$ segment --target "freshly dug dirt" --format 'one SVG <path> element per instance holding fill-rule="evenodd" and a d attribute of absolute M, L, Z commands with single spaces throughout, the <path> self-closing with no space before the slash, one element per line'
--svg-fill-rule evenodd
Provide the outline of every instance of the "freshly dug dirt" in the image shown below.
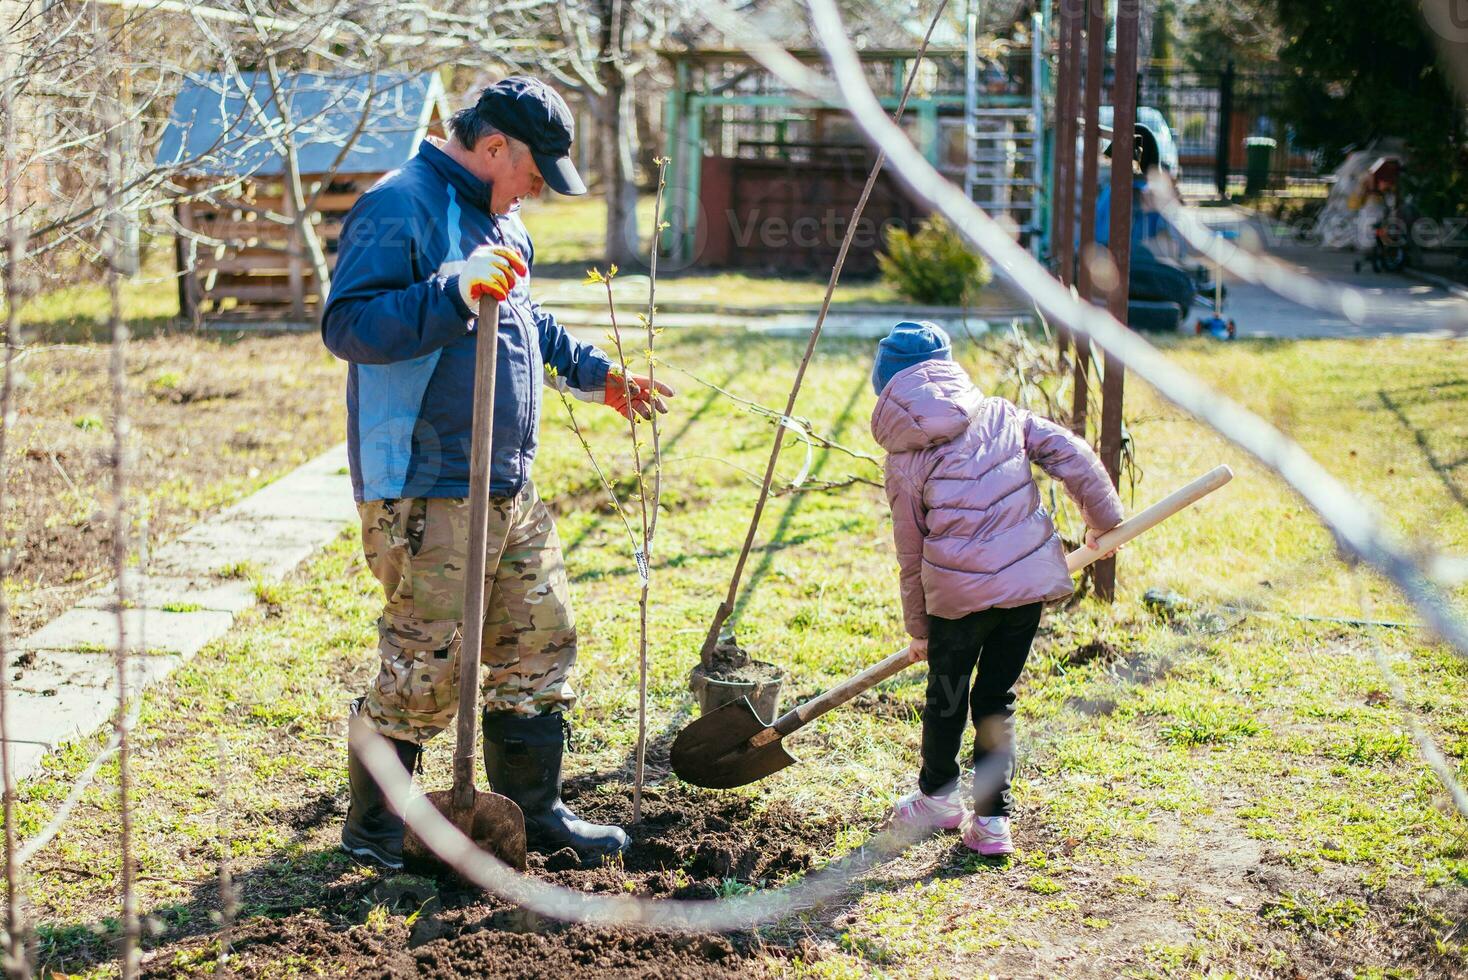
<path fill-rule="evenodd" d="M 731 636 L 723 638 L 714 648 L 711 667 L 701 672 L 708 678 L 733 683 L 765 684 L 782 681 L 786 673 L 774 664 L 752 659 L 748 652 Z"/>
<path fill-rule="evenodd" d="M 329 355 L 316 335 L 262 336 L 237 340 L 175 333 L 133 342 L 128 349 L 129 414 L 132 425 L 132 519 L 138 539 L 154 549 L 201 519 L 345 438 L 344 365 Z M 14 558 L 12 612 L 17 633 L 27 634 L 109 578 L 111 527 L 107 513 L 112 449 L 107 345 L 29 348 L 17 366 L 16 424 L 6 446 L 7 531 Z"/>
<path fill-rule="evenodd" d="M 784 670 L 771 663 L 755 660 L 749 660 L 737 667 L 716 663 L 713 669 L 704 675 L 710 679 L 732 683 L 762 685 L 781 682 L 785 675 Z"/>
<path fill-rule="evenodd" d="M 446 876 L 435 879 L 400 876 L 341 899 L 341 908 L 386 906 L 391 914 L 369 914 L 365 923 L 305 911 L 282 919 L 254 919 L 239 926 L 229 938 L 231 975 L 248 978 L 279 975 L 283 963 L 299 964 L 302 972 L 360 977 L 516 977 L 577 976 L 683 978 L 761 976 L 750 959 L 758 940 L 749 935 L 671 935 L 635 930 L 571 926 L 540 919 Z M 810 821 L 781 802 L 763 807 L 750 798 L 672 785 L 647 788 L 641 823 L 629 828 L 634 842 L 622 866 L 580 870 L 569 852 L 531 856 L 531 874 L 579 891 L 699 899 L 766 884 L 810 868 L 817 854 L 830 849 L 839 824 L 830 820 Z M 146 977 L 197 976 L 215 972 L 218 935 L 194 938 L 149 952 L 143 967 Z M 630 791 L 585 777 L 567 784 L 565 798 L 588 820 L 629 822 Z"/>
<path fill-rule="evenodd" d="M 1127 656 L 1110 643 L 1104 640 L 1093 640 L 1073 648 L 1067 656 L 1067 663 L 1071 666 L 1081 666 L 1096 661 L 1108 663 Z"/>
<path fill-rule="evenodd" d="M 379 924 L 367 923 L 343 928 L 306 913 L 279 920 L 255 920 L 241 927 L 230 940 L 229 975 L 238 977 L 321 976 L 455 978 L 478 977 L 527 978 L 564 977 L 713 978 L 758 975 L 731 941 L 719 936 L 677 936 L 549 926 L 546 931 L 514 931 L 500 914 L 480 909 L 467 909 L 406 925 L 406 917 L 394 916 Z M 213 944 L 147 960 L 143 973 L 146 978 L 218 975 Z M 413 940 L 437 932 L 438 936 L 418 945 Z"/>

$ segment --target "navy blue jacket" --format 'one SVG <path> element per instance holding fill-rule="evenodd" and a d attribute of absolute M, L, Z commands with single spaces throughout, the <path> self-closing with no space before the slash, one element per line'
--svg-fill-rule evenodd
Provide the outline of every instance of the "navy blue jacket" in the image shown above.
<path fill-rule="evenodd" d="M 468 490 L 476 343 L 475 316 L 459 295 L 458 273 L 468 255 L 482 243 L 512 245 L 533 265 L 533 244 L 517 214 L 492 216 L 490 188 L 426 139 L 415 156 L 360 197 L 345 219 L 329 297 L 323 314 L 322 338 L 332 353 L 350 363 L 347 388 L 349 460 L 356 501 L 417 497 L 466 497 Z M 547 364 L 572 387 L 586 391 L 604 388 L 610 361 L 599 350 L 570 336 L 551 315 L 530 300 L 530 275 L 525 275 L 500 307 L 498 355 L 493 420 L 492 494 L 511 496 L 527 484 L 537 446 L 543 382 Z"/>

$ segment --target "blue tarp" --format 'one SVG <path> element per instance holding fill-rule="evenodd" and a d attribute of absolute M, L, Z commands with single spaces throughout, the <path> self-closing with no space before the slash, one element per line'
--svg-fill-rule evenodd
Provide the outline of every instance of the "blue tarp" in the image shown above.
<path fill-rule="evenodd" d="M 442 90 L 434 74 L 378 73 L 374 75 L 335 76 L 301 73 L 281 76 L 281 95 L 291 116 L 301 173 L 326 173 L 366 112 L 368 121 L 336 173 L 378 173 L 398 167 L 415 153 L 429 101 L 441 98 Z M 284 162 L 274 139 L 267 138 L 272 129 L 283 126 L 280 108 L 265 72 L 244 72 L 237 75 L 208 73 L 189 76 L 177 97 L 155 158 L 160 166 L 183 166 L 186 172 L 214 176 L 271 176 L 284 174 Z"/>

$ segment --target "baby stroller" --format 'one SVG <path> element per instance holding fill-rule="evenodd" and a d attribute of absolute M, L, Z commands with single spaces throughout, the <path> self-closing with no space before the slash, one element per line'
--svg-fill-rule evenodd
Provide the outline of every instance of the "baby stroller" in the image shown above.
<path fill-rule="evenodd" d="M 1366 257 L 1373 271 L 1379 273 L 1395 273 L 1406 267 L 1409 258 L 1407 228 L 1411 225 L 1399 189 L 1403 165 L 1400 157 L 1384 156 L 1376 161 L 1367 172 L 1371 193 L 1380 195 L 1384 209 L 1381 218 L 1374 223 L 1372 246 Z M 1354 262 L 1356 272 L 1361 272 L 1362 260 Z"/>

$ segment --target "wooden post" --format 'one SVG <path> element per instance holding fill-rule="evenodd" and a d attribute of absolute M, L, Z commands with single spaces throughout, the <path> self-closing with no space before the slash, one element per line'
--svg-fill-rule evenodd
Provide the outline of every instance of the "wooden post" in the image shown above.
<path fill-rule="evenodd" d="M 1129 272 L 1131 252 L 1133 182 L 1132 153 L 1135 125 L 1139 4 L 1122 2 L 1117 6 L 1115 73 L 1112 98 L 1114 109 L 1109 249 L 1116 268 L 1117 278 L 1108 300 L 1109 313 L 1125 324 L 1127 317 Z M 1119 486 L 1124 386 L 1124 367 L 1111 353 L 1104 356 L 1100 456 L 1114 486 Z M 1117 563 L 1112 559 L 1095 565 L 1094 580 L 1098 596 L 1109 601 L 1115 597 Z"/>
<path fill-rule="evenodd" d="M 1229 160 L 1232 147 L 1230 134 L 1231 126 L 1235 69 L 1234 62 L 1230 60 L 1220 76 L 1218 94 L 1217 136 L 1214 174 L 1216 190 L 1220 200 L 1228 201 Z"/>
<path fill-rule="evenodd" d="M 1055 198 L 1057 211 L 1059 215 L 1056 253 L 1059 263 L 1059 278 L 1063 284 L 1072 285 L 1075 281 L 1076 232 L 1075 225 L 1076 197 L 1076 118 L 1079 104 L 1083 48 L 1081 32 L 1085 0 L 1061 0 L 1061 65 L 1057 103 L 1059 107 L 1056 134 L 1057 147 L 1055 161 L 1056 187 Z"/>
<path fill-rule="evenodd" d="M 197 268 L 197 262 L 192 259 L 195 247 L 184 235 L 176 235 L 175 240 L 175 255 L 180 318 L 188 321 L 192 327 L 197 327 L 200 321 L 202 294 Z M 178 225 L 187 231 L 194 231 L 196 227 L 193 201 L 184 200 L 175 204 L 175 215 Z"/>
<path fill-rule="evenodd" d="M 1086 49 L 1083 114 L 1084 118 L 1082 169 L 1080 188 L 1080 240 L 1076 247 L 1080 258 L 1078 273 L 1079 292 L 1083 301 L 1092 302 L 1099 297 L 1088 259 L 1095 244 L 1095 216 L 1099 168 L 1099 107 L 1101 103 L 1101 86 L 1105 60 L 1105 0 L 1090 0 L 1087 16 L 1085 45 Z M 1073 373 L 1072 430 L 1084 438 L 1087 424 L 1091 344 L 1088 338 L 1076 337 Z"/>
<path fill-rule="evenodd" d="M 289 293 L 292 318 L 299 320 L 305 320 L 304 262 L 302 256 L 302 239 L 301 228 L 302 216 L 298 214 L 295 196 L 290 181 L 287 179 L 282 188 L 281 196 L 284 214 L 291 219 L 287 234 L 287 250 Z"/>
<path fill-rule="evenodd" d="M 1060 143 L 1058 133 L 1064 111 L 1063 98 L 1068 63 L 1065 54 L 1067 34 L 1062 20 L 1056 33 L 1057 64 L 1056 73 L 1056 90 L 1052 131 L 1057 134 L 1053 146 L 1051 166 L 1049 247 L 1050 264 L 1054 273 L 1059 274 L 1059 244 L 1061 220 L 1060 196 L 1062 156 L 1059 152 Z M 1043 53 L 1038 47 L 1039 41 L 1037 37 L 1035 58 L 1042 57 Z M 1060 0 L 1058 5 L 1063 14 L 1064 0 Z"/>
<path fill-rule="evenodd" d="M 1073 254 L 1073 194 L 1075 153 L 1074 148 L 1074 126 L 1067 126 L 1068 118 L 1074 114 L 1073 94 L 1076 89 L 1076 48 L 1072 26 L 1075 22 L 1074 0 L 1061 0 L 1057 3 L 1056 40 L 1057 62 L 1053 128 L 1054 137 L 1051 174 L 1051 235 L 1050 252 L 1053 270 L 1062 283 L 1072 282 L 1070 258 Z M 1071 339 L 1071 332 L 1062 325 L 1056 325 L 1056 339 L 1059 353 L 1065 353 Z"/>

